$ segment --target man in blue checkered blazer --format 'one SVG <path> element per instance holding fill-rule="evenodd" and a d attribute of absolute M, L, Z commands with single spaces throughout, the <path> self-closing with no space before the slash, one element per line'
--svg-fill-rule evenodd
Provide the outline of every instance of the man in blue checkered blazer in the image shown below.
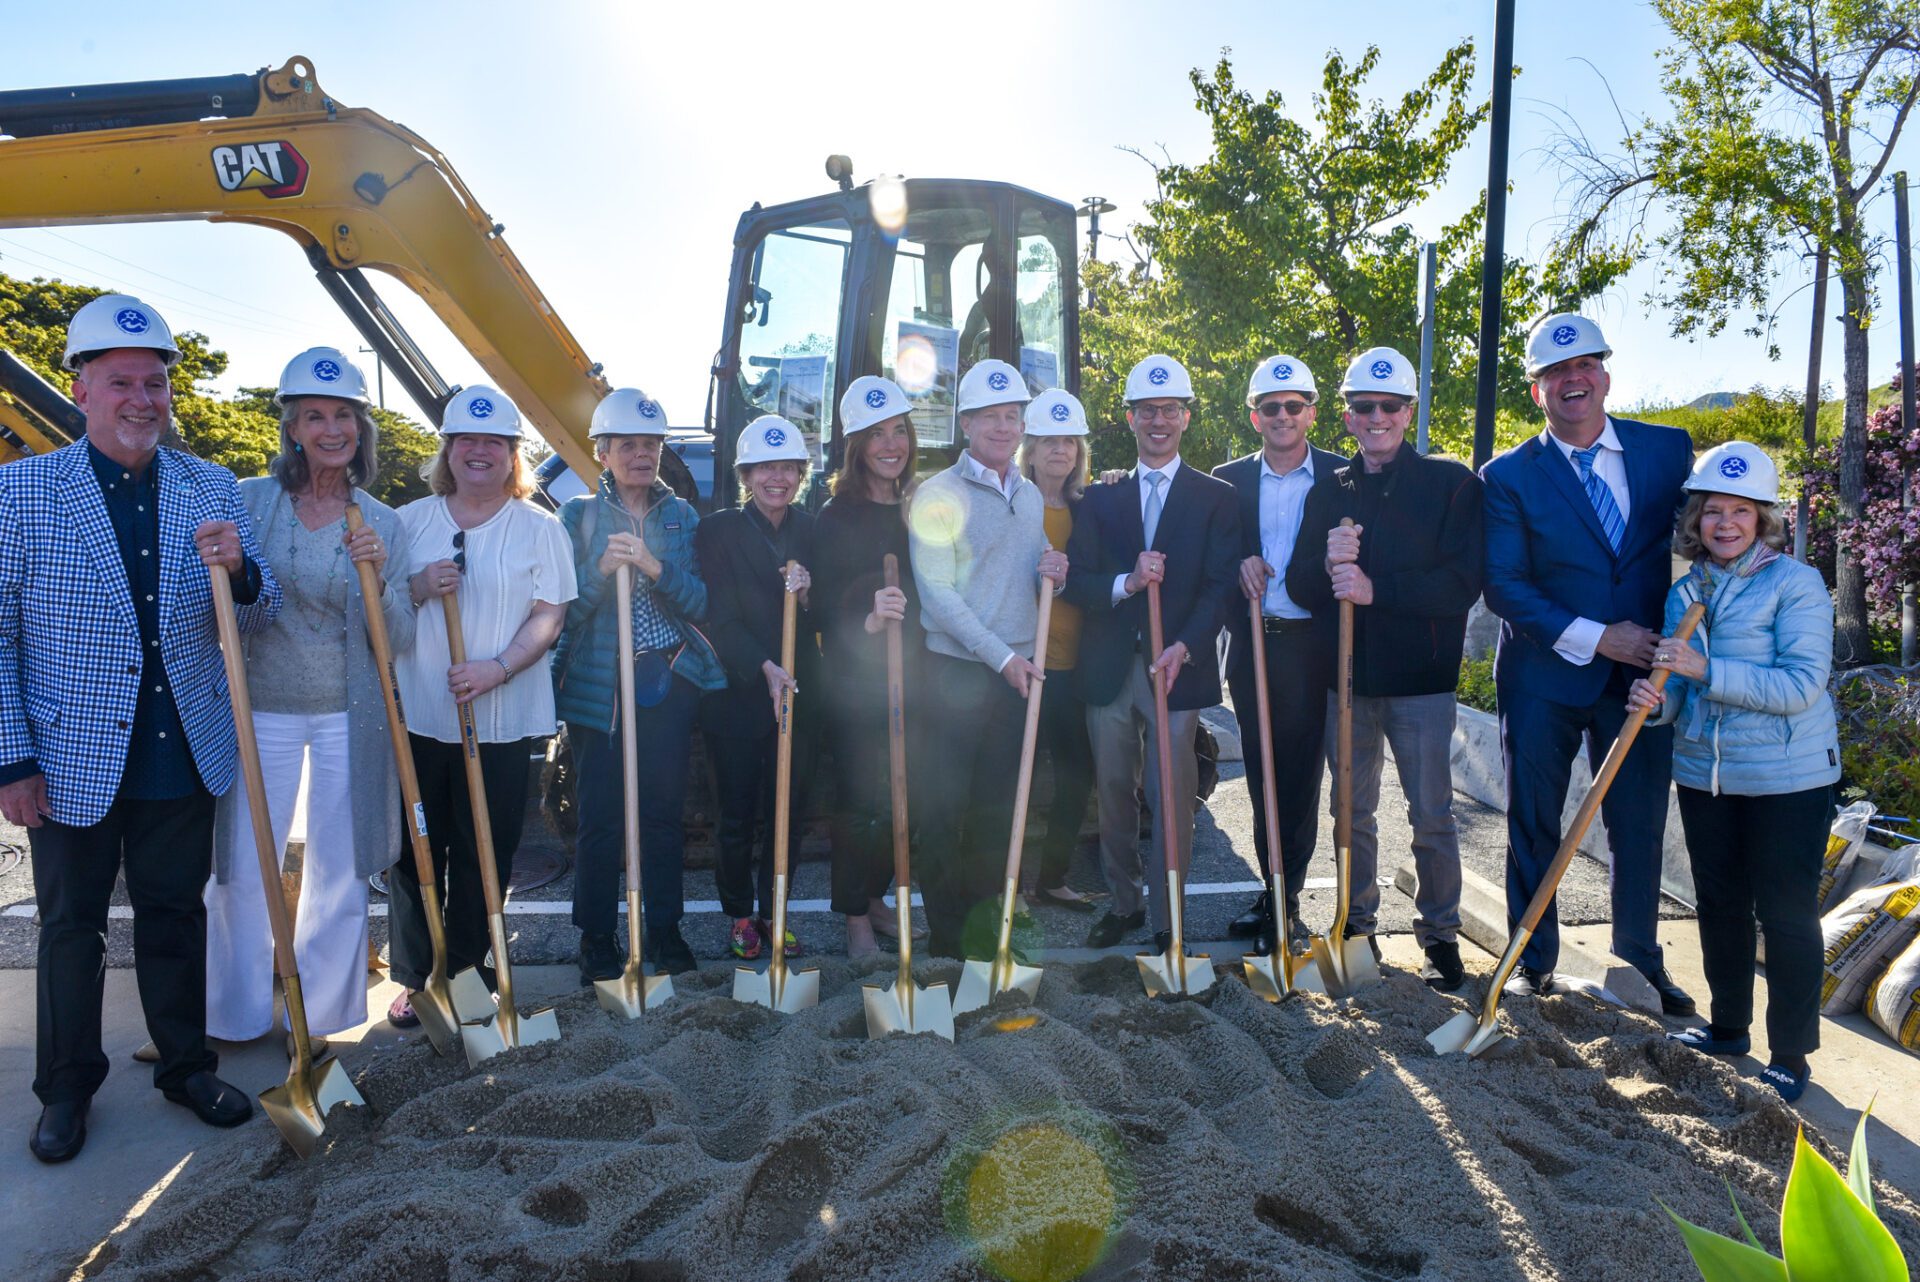
<path fill-rule="evenodd" d="M 88 1104 L 109 1070 L 100 1042 L 108 900 L 122 870 L 133 909 L 136 971 L 149 1032 L 160 1053 L 154 1084 L 211 1125 L 235 1125 L 252 1115 L 251 1100 L 218 1078 L 204 1031 L 206 928 L 202 893 L 210 871 L 214 798 L 233 785 L 236 773 L 234 725 L 212 611 L 209 566 L 230 574 L 243 630 L 262 628 L 280 608 L 280 591 L 263 562 L 231 472 L 158 444 L 170 425 L 169 369 L 179 356 L 163 319 L 135 298 L 108 294 L 79 310 L 69 329 L 66 363 L 88 428 L 84 442 L 0 468 L 0 814 L 28 828 L 40 921 L 36 1092 L 44 1106 L 29 1147 L 43 1162 L 67 1161 L 83 1147 Z"/>

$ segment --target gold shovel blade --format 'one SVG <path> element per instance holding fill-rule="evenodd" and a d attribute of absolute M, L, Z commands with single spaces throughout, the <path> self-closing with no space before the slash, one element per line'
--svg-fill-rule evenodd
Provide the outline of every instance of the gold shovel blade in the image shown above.
<path fill-rule="evenodd" d="M 460 1020 L 455 1011 L 450 986 L 444 976 L 430 976 L 426 987 L 413 993 L 410 999 L 411 1006 L 436 1053 L 442 1056 L 449 1055 L 459 1037 Z"/>
<path fill-rule="evenodd" d="M 261 1092 L 259 1098 L 262 1108 L 296 1154 L 304 1159 L 313 1155 L 324 1132 L 326 1116 L 336 1104 L 364 1107 L 365 1103 L 345 1069 L 334 1059 L 329 1058 L 303 1072 L 295 1065 L 284 1084 Z"/>
<path fill-rule="evenodd" d="M 607 980 L 596 980 L 594 984 L 599 1005 L 609 1013 L 630 1020 L 641 1018 L 645 1011 L 657 1008 L 675 997 L 670 974 L 646 976 L 638 967 L 629 965 L 621 976 Z"/>
<path fill-rule="evenodd" d="M 1316 968 L 1328 994 L 1337 997 L 1345 997 L 1379 982 L 1381 975 L 1366 938 L 1357 936 L 1337 942 L 1317 934 L 1310 942 L 1311 964 Z"/>
<path fill-rule="evenodd" d="M 1251 990 L 1269 1002 L 1278 1002 L 1293 994 L 1310 992 L 1324 994 L 1326 987 L 1317 965 L 1310 960 L 1256 953 L 1249 953 L 1242 958 L 1247 984 Z M 1287 978 L 1285 986 L 1280 982 L 1283 972 Z"/>
<path fill-rule="evenodd" d="M 456 974 L 449 983 L 449 998 L 457 1023 L 464 1026 L 493 1020 L 499 1012 L 493 995 L 475 968 L 469 967 Z"/>
<path fill-rule="evenodd" d="M 897 980 L 892 987 L 863 985 L 864 1004 L 870 1040 L 879 1040 L 893 1033 L 918 1034 L 933 1034 L 954 1041 L 953 1010 L 946 984 L 938 984 L 922 989 L 915 987 L 904 994 Z"/>
<path fill-rule="evenodd" d="M 1171 948 L 1164 954 L 1142 954 L 1135 957 L 1147 996 L 1200 993 L 1211 987 L 1216 979 L 1209 955 L 1192 955 L 1184 958 L 1184 969 L 1175 950 Z"/>
<path fill-rule="evenodd" d="M 556 1013 L 549 1009 L 510 1017 L 503 1011 L 497 1011 L 493 1018 L 462 1025 L 462 1041 L 471 1068 L 506 1050 L 560 1039 Z"/>
<path fill-rule="evenodd" d="M 746 968 L 736 968 L 733 990 L 733 999 L 742 1003 L 760 1005 L 781 1013 L 792 1014 L 819 1004 L 819 971 L 786 971 L 783 983 L 776 986 L 772 972 L 759 972 Z"/>
<path fill-rule="evenodd" d="M 1022 965 L 1009 959 L 1003 964 L 1003 971 L 1008 977 L 1005 984 L 996 988 L 993 981 L 994 961 L 966 960 L 953 1002 L 952 1013 L 956 1016 L 987 1006 L 1000 993 L 1019 990 L 1031 1000 L 1036 996 L 1043 974 L 1042 968 Z"/>
<path fill-rule="evenodd" d="M 1427 1036 L 1427 1040 L 1437 1055 L 1461 1053 L 1476 1057 L 1506 1037 L 1496 1019 L 1487 1024 L 1472 1012 L 1460 1012 Z"/>

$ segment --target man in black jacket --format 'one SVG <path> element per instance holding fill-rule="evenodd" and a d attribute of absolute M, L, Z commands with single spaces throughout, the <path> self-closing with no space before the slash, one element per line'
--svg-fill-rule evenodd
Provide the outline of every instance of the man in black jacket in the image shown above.
<path fill-rule="evenodd" d="M 1423 975 L 1433 987 L 1452 992 L 1465 980 L 1457 940 L 1461 886 L 1459 852 L 1452 806 L 1450 751 L 1467 614 L 1481 590 L 1484 566 L 1482 489 L 1478 477 L 1457 461 L 1421 456 L 1405 440 L 1417 393 L 1412 365 L 1393 348 L 1372 348 L 1354 359 L 1342 384 L 1348 429 L 1359 445 L 1355 461 L 1335 473 L 1335 484 L 1311 491 L 1286 579 L 1288 595 L 1309 608 L 1328 639 L 1337 645 L 1338 601 L 1355 604 L 1353 729 L 1350 936 L 1372 935 L 1378 907 L 1376 810 L 1385 748 L 1390 744 L 1407 801 L 1417 875 L 1415 934 L 1428 959 Z M 1334 696 L 1329 696 L 1326 743 L 1332 769 L 1337 735 Z"/>

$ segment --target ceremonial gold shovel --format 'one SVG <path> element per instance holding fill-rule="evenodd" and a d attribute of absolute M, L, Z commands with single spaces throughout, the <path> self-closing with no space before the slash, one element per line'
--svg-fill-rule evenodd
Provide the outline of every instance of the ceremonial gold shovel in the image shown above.
<path fill-rule="evenodd" d="M 635 712 L 632 567 L 624 562 L 616 570 L 618 673 L 624 804 L 624 834 L 628 920 L 628 958 L 621 976 L 593 982 L 601 1008 L 629 1020 L 642 1017 L 650 1004 L 656 1006 L 675 997 L 670 974 L 647 975 L 643 971 L 643 922 L 637 734 Z"/>
<path fill-rule="evenodd" d="M 462 1039 L 470 1068 L 507 1049 L 559 1039 L 557 1015 L 549 1008 L 521 1016 L 514 1002 L 503 897 L 497 871 L 473 708 L 470 702 L 458 704 L 467 784 L 470 798 L 478 863 L 488 917 L 488 929 L 498 992 L 497 1004 L 475 967 L 455 975 L 450 986 L 454 1007 L 461 1021 Z M 467 662 L 457 592 L 442 597 L 451 664 L 458 666 Z"/>
<path fill-rule="evenodd" d="M 819 971 L 788 971 L 785 952 L 790 826 L 793 687 L 783 687 L 778 710 L 772 936 L 769 968 L 764 974 L 742 966 L 735 969 L 733 1000 L 761 1005 L 789 1015 L 818 1004 L 820 979 Z M 791 676 L 794 672 L 797 626 L 797 597 L 790 585 L 799 563 L 788 560 L 783 574 L 787 587 L 783 606 L 781 666 Z M 910 893 L 903 887 L 900 893 L 904 899 Z"/>
<path fill-rule="evenodd" d="M 1628 715 L 1602 763 L 1587 794 L 1565 834 L 1546 875 L 1514 931 L 1489 984 L 1478 1017 L 1471 1011 L 1460 1012 L 1426 1038 L 1438 1055 L 1460 1052 L 1477 1057 L 1505 1038 L 1497 1017 L 1505 984 L 1518 963 L 1614 779 L 1648 715 L 1648 709 L 1635 709 Z M 1705 611 L 1705 602 L 1696 602 L 1685 612 L 1673 637 L 1683 644 L 1691 637 Z M 1664 689 L 1670 670 L 1656 667 L 1649 678 L 1656 692 Z"/>
<path fill-rule="evenodd" d="M 410 1003 L 435 1052 L 443 1056 L 450 1054 L 459 1033 L 446 971 L 447 953 L 442 910 L 414 761 L 409 743 L 390 640 L 379 604 L 384 592 L 371 562 L 358 562 L 358 568 L 370 645 L 383 676 L 382 690 L 404 812 L 432 950 L 431 970 L 422 988 L 411 994 Z M 345 517 L 349 532 L 357 532 L 365 524 L 357 503 L 348 503 Z"/>
<path fill-rule="evenodd" d="M 1250 951 L 1242 958 L 1249 989 L 1269 1001 L 1278 1002 L 1298 991 L 1325 992 L 1317 965 L 1308 958 L 1296 957 L 1289 946 L 1290 920 L 1287 913 L 1275 783 L 1274 751 L 1269 710 L 1268 682 L 1265 666 L 1264 627 L 1260 597 L 1250 600 L 1251 648 L 1250 659 L 1254 669 L 1263 792 L 1263 812 L 1268 852 L 1268 890 L 1273 916 L 1273 951 L 1269 956 Z"/>
<path fill-rule="evenodd" d="M 312 1156 L 325 1129 L 327 1112 L 336 1104 L 366 1105 L 344 1068 L 330 1056 L 314 1062 L 293 944 L 293 934 L 282 889 L 254 728 L 244 660 L 228 571 L 218 566 L 209 567 L 216 624 L 228 680 L 241 768 L 248 801 L 253 835 L 294 1051 L 285 1084 L 259 1092 L 260 1104 L 288 1144 L 302 1159 Z"/>
<path fill-rule="evenodd" d="M 908 832 L 904 722 L 904 660 L 899 620 L 888 620 L 886 628 L 892 833 L 896 890 L 896 920 L 899 933 L 897 974 L 891 991 L 879 985 L 862 985 L 869 1037 L 876 1040 L 894 1032 L 936 1034 L 952 1041 L 954 1037 L 953 1011 L 945 984 L 930 985 L 924 990 L 916 987 L 912 976 L 911 879 Z M 899 580 L 897 556 L 890 553 L 883 558 L 885 587 L 897 588 Z"/>
<path fill-rule="evenodd" d="M 1166 868 L 1170 937 L 1168 952 L 1135 956 L 1147 996 L 1203 992 L 1215 982 L 1214 970 L 1208 955 L 1187 956 L 1184 947 L 1184 892 L 1174 818 L 1174 777 L 1171 756 L 1168 693 L 1172 680 L 1163 670 L 1154 680 L 1159 787 L 1158 818 L 1161 828 Z M 1148 583 L 1149 641 L 1155 660 L 1165 651 L 1159 587 L 1158 582 Z M 1192 752 L 1191 741 L 1183 747 Z"/>
<path fill-rule="evenodd" d="M 1016 989 L 1033 998 L 1043 975 L 1042 968 L 1018 964 L 1011 951 L 1011 934 L 1019 883 L 1042 696 L 1042 683 L 1037 680 L 1030 683 L 1005 876 L 996 951 L 991 962 L 966 960 L 952 1007 L 956 1016 L 985 1006 L 998 994 Z M 1039 594 L 1035 654 L 1037 662 L 1044 663 L 1053 597 L 1052 583 L 1043 579 Z"/>

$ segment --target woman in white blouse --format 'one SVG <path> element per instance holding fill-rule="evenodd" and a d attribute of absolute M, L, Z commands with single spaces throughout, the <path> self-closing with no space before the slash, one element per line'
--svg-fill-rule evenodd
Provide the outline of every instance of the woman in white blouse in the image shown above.
<path fill-rule="evenodd" d="M 456 703 L 473 705 L 498 876 L 506 883 L 525 817 L 530 741 L 553 735 L 557 724 L 547 658 L 577 589 L 569 542 L 557 519 L 524 500 L 534 489 L 519 451 L 521 416 L 509 400 L 494 388 L 476 384 L 457 393 L 444 412 L 441 450 L 425 472 L 433 494 L 398 510 L 408 536 L 410 598 L 419 609 L 413 649 L 398 659 L 398 673 L 437 875 L 442 879 L 449 975 L 472 966 L 492 988 L 487 931 Z M 408 989 L 389 1009 L 389 1020 L 402 1028 L 418 1023 L 409 999 L 431 972 L 431 950 L 414 862 L 402 857 L 391 871 L 391 975 Z M 457 592 L 468 662 L 451 663 L 441 597 Z"/>

